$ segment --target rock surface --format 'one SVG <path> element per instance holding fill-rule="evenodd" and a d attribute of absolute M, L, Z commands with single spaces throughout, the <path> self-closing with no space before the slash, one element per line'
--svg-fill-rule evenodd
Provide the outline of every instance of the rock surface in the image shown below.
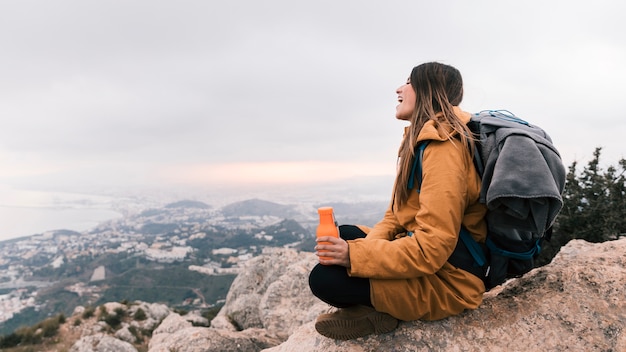
<path fill-rule="evenodd" d="M 348 341 L 337 341 L 320 336 L 314 329 L 313 322 L 307 323 L 298 329 L 281 345 L 264 350 L 265 352 L 310 351 L 518 351 L 626 351 L 626 238 L 615 241 L 593 244 L 580 240 L 573 240 L 564 247 L 549 265 L 535 269 L 521 278 L 513 280 L 487 294 L 481 307 L 454 317 L 432 322 L 417 321 L 401 323 L 398 329 L 391 333 Z"/>
<path fill-rule="evenodd" d="M 131 344 L 105 334 L 97 334 L 83 337 L 74 344 L 69 351 L 72 352 L 110 352 L 137 352 L 137 349 Z"/>
<path fill-rule="evenodd" d="M 297 328 L 304 324 L 313 320 L 322 312 L 328 309 L 328 305 L 324 304 L 312 295 L 308 286 L 308 275 L 317 262 L 317 257 L 312 253 L 303 252 L 287 249 L 279 249 L 270 255 L 257 257 L 249 261 L 246 266 L 233 282 L 227 296 L 225 305 L 211 323 L 212 327 L 231 331 L 252 328 L 259 328 L 266 329 L 269 333 L 284 341 Z"/>
<path fill-rule="evenodd" d="M 211 328 L 193 327 L 187 327 L 173 333 L 163 334 L 156 334 L 152 339 L 149 345 L 149 352 L 170 352 L 174 351 L 195 352 L 200 352 L 219 351 L 223 352 L 238 351 L 260 351 L 279 344 L 281 341 L 267 333 L 265 329 L 251 328 L 241 331 L 235 332 L 227 330 L 219 330 Z"/>
<path fill-rule="evenodd" d="M 348 341 L 337 341 L 323 337 L 315 331 L 313 322 L 318 314 L 327 311 L 329 307 L 315 298 L 308 289 L 308 274 L 317 261 L 313 254 L 284 249 L 250 260 L 246 268 L 233 282 L 224 306 L 209 328 L 195 326 L 201 317 L 194 315 L 181 316 L 163 305 L 135 302 L 129 307 L 117 304 L 106 304 L 107 311 L 127 309 L 127 316 L 134 316 L 140 307 L 145 312 L 145 319 L 122 324 L 114 334 L 104 334 L 111 329 L 101 320 L 89 327 L 81 327 L 83 335 L 72 347 L 72 352 L 111 351 L 135 351 L 129 333 L 132 328 L 149 330 L 153 333 L 147 345 L 149 352 L 262 351 L 268 352 L 347 351 L 619 351 L 626 351 L 626 238 L 594 245 L 581 240 L 572 241 L 562 248 L 551 264 L 534 270 L 521 278 L 510 281 L 486 294 L 484 302 L 477 310 L 465 312 L 461 315 L 433 322 L 416 321 L 402 322 L 394 332 Z"/>

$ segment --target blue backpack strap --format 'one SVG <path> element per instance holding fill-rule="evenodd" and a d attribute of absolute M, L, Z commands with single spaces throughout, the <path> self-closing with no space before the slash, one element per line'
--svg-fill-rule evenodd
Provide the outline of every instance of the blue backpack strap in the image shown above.
<path fill-rule="evenodd" d="M 460 231 L 459 236 L 472 256 L 474 260 L 478 266 L 483 267 L 487 264 L 487 259 L 483 250 L 479 244 L 474 239 L 466 228 L 462 226 Z"/>
<path fill-rule="evenodd" d="M 541 239 L 537 240 L 534 245 L 531 249 L 525 252 L 514 252 L 505 250 L 499 247 L 489 238 L 486 239 L 486 244 L 489 249 L 491 253 L 498 255 L 515 259 L 524 260 L 529 260 L 541 252 Z"/>
<path fill-rule="evenodd" d="M 415 150 L 415 156 L 407 186 L 409 189 L 413 189 L 415 185 L 415 178 L 417 178 L 417 192 L 419 193 L 421 189 L 422 177 L 422 166 L 424 150 L 430 141 L 426 140 L 418 143 Z M 460 231 L 459 236 L 472 256 L 477 266 L 484 267 L 487 263 L 487 259 L 481 246 L 476 242 L 467 229 L 462 226 Z M 475 153 L 475 158 L 478 157 L 478 153 Z M 480 162 L 480 159 L 476 159 L 475 162 Z"/>
<path fill-rule="evenodd" d="M 415 177 L 417 177 L 417 192 L 419 193 L 421 189 L 422 179 L 422 166 L 424 150 L 430 141 L 426 140 L 418 143 L 415 149 L 415 154 L 414 159 L 409 178 L 407 185 L 408 189 L 413 189 L 415 185 Z"/>

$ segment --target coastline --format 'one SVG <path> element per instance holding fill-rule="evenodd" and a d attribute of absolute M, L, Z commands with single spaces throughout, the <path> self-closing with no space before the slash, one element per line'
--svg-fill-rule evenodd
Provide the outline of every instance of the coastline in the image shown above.
<path fill-rule="evenodd" d="M 102 222 L 122 217 L 123 215 L 119 210 L 119 199 L 111 196 L 70 192 L 37 190 L 14 187 L 0 183 L 0 242 L 44 233 L 49 231 L 62 230 L 69 230 L 79 232 L 87 231 L 97 226 Z"/>
<path fill-rule="evenodd" d="M 50 231 L 65 229 L 80 232 L 89 230 L 104 221 L 110 220 L 122 217 L 122 214 L 114 210 L 105 208 L 85 208 L 53 207 L 22 207 L 0 206 L 0 242 L 17 238 L 26 237 Z"/>

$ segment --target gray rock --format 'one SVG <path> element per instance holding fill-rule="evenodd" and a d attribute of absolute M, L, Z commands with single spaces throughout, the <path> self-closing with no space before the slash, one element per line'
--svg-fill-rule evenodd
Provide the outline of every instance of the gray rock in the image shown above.
<path fill-rule="evenodd" d="M 210 323 L 210 327 L 215 329 L 222 330 L 237 331 L 237 329 L 226 315 L 222 314 L 223 315 L 218 315 L 213 318 Z"/>
<path fill-rule="evenodd" d="M 120 340 L 128 342 L 132 344 L 132 343 L 136 341 L 136 337 L 131 333 L 128 326 L 125 326 L 115 332 L 114 337 Z"/>
<path fill-rule="evenodd" d="M 70 348 L 69 352 L 137 352 L 137 349 L 131 344 L 104 334 L 97 334 L 95 335 L 85 336 L 80 339 Z"/>
<path fill-rule="evenodd" d="M 318 314 L 329 308 L 314 297 L 308 287 L 308 273 L 317 261 L 314 254 L 285 249 L 249 261 L 247 269 L 239 275 L 231 287 L 224 307 L 208 328 L 191 326 L 190 317 L 182 317 L 163 305 L 153 305 L 141 302 L 130 307 L 129 312 L 140 307 L 151 317 L 142 322 L 132 321 L 131 326 L 151 324 L 155 327 L 149 345 L 149 352 L 252 351 L 280 352 L 335 351 L 583 351 L 626 351 L 626 239 L 593 245 L 577 239 L 564 246 L 551 264 L 534 270 L 520 279 L 512 280 L 486 294 L 484 303 L 479 309 L 438 321 L 430 322 L 419 321 L 403 322 L 391 333 L 348 341 L 334 341 L 316 333 L 313 322 Z M 134 351 L 134 347 L 126 342 L 96 332 L 103 322 L 94 322 L 70 351 Z M 116 335 L 121 339 L 127 339 L 123 327 Z"/>
<path fill-rule="evenodd" d="M 269 333 L 285 340 L 291 332 L 304 323 L 311 320 L 328 307 L 311 294 L 308 284 L 308 274 L 313 266 L 317 263 L 317 258 L 313 253 L 301 252 L 291 249 L 277 249 L 274 253 L 254 258 L 247 262 L 246 266 L 233 282 L 230 289 L 224 306 L 210 325 L 215 328 L 220 328 L 240 330 L 252 328 L 265 328 Z"/>
<path fill-rule="evenodd" d="M 308 253 L 301 255 L 300 259 L 287 267 L 284 273 L 271 283 L 261 298 L 259 306 L 259 312 L 263 327 L 280 338 L 284 340 L 298 327 L 314 319 L 329 307 L 311 294 L 308 282 L 308 277 L 312 267 L 317 263 L 317 257 Z"/>
<path fill-rule="evenodd" d="M 81 336 L 86 336 L 93 335 L 101 333 L 105 333 L 108 329 L 109 328 L 107 323 L 103 321 L 96 321 L 96 322 L 90 325 L 85 325 L 82 327 L 82 331 Z"/>
<path fill-rule="evenodd" d="M 187 321 L 189 322 L 194 326 L 207 327 L 211 324 L 209 324 L 209 320 L 207 318 L 203 317 L 196 311 L 192 311 L 182 317 Z"/>
<path fill-rule="evenodd" d="M 110 314 L 115 314 L 116 311 L 119 310 L 126 312 L 128 308 L 127 306 L 118 302 L 110 302 L 103 304 L 104 308 L 105 308 L 107 313 Z"/>
<path fill-rule="evenodd" d="M 128 313 L 130 316 L 134 316 L 138 309 L 142 309 L 146 315 L 146 319 L 151 319 L 159 322 L 169 315 L 171 311 L 165 304 L 155 303 L 149 303 L 138 301 L 128 308 Z"/>
<path fill-rule="evenodd" d="M 277 345 L 280 341 L 272 336 L 268 335 L 266 330 L 262 329 L 249 329 L 237 332 L 198 327 L 193 327 L 180 330 L 172 334 L 163 334 L 155 336 L 150 342 L 148 352 L 169 352 L 174 351 L 197 352 L 212 352 L 216 351 L 225 352 L 239 352 L 243 351 L 250 352 L 260 351 L 266 348 Z M 157 338 L 165 335 L 168 338 Z"/>
<path fill-rule="evenodd" d="M 76 306 L 73 311 L 72 315 L 82 315 L 85 310 L 85 307 L 83 306 Z"/>
<path fill-rule="evenodd" d="M 172 313 L 167 316 L 157 328 L 153 331 L 153 336 L 161 334 L 169 334 L 192 326 L 192 324 L 177 313 Z"/>
<path fill-rule="evenodd" d="M 338 341 L 323 337 L 314 330 L 314 323 L 310 322 L 297 329 L 287 341 L 264 352 L 351 351 L 563 351 L 626 351 L 626 238 L 615 241 L 593 244 L 580 240 L 572 241 L 562 248 L 550 265 L 535 269 L 521 278 L 510 281 L 488 293 L 483 304 L 476 310 L 438 321 L 430 322 L 420 321 L 404 322 L 392 333 L 370 336 L 350 341 Z"/>

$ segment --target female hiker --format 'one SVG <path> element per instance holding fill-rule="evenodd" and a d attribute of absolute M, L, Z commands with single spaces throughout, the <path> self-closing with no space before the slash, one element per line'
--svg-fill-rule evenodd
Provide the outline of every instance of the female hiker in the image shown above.
<path fill-rule="evenodd" d="M 480 181 L 473 164 L 473 141 L 467 125 L 471 115 L 459 109 L 463 93 L 462 77 L 456 68 L 433 61 L 414 67 L 407 82 L 396 90 L 399 103 L 396 109 L 396 118 L 408 122 L 400 148 L 396 180 L 390 204 L 382 220 L 372 227 L 345 225 L 339 227 L 341 238 L 327 237 L 318 238 L 317 251 L 324 250 L 323 256 L 332 259 L 320 259 L 310 274 L 309 285 L 314 295 L 338 310 L 318 316 L 315 326 L 319 333 L 330 338 L 347 340 L 375 333 L 385 333 L 396 329 L 399 320 L 436 320 L 460 313 L 466 309 L 476 309 L 481 302 L 485 287 L 478 273 L 472 275 L 472 261 L 459 238 L 459 231 L 464 228 L 479 242 L 485 242 L 486 226 L 483 219 L 486 209 L 479 203 Z M 429 141 L 423 153 L 421 189 L 417 190 L 417 175 L 412 174 L 415 157 L 415 148 L 421 141 Z M 469 265 L 463 261 L 469 257 Z"/>

